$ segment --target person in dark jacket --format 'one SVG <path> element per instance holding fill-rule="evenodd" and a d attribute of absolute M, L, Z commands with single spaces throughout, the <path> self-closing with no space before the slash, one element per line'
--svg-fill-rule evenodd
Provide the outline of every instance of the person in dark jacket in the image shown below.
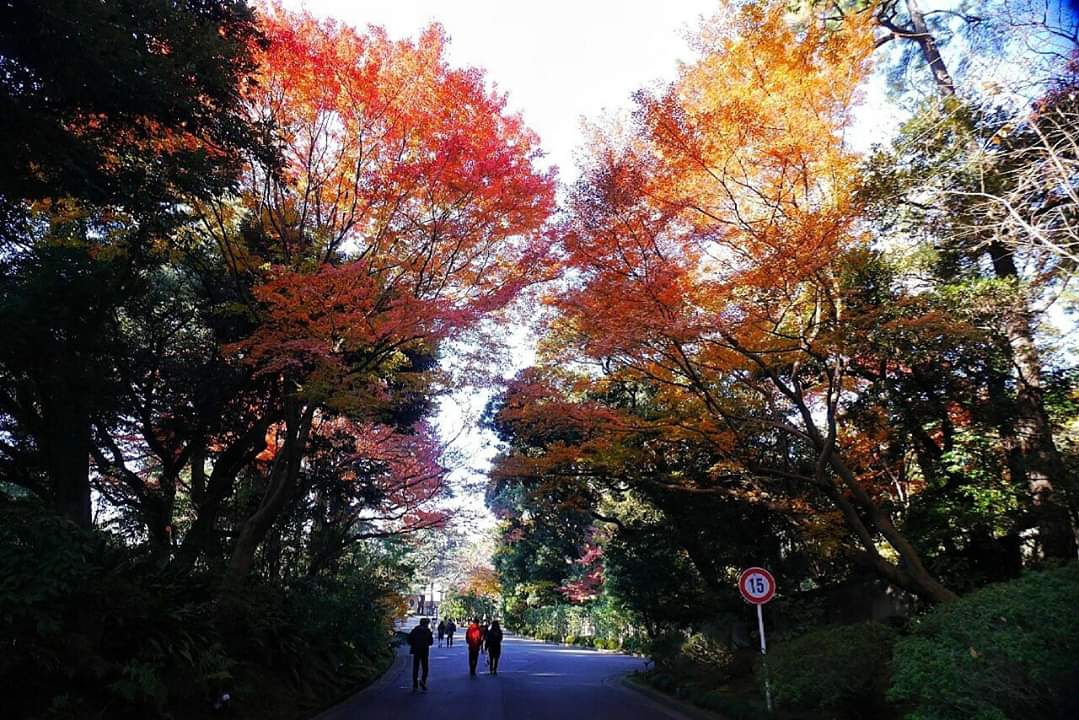
<path fill-rule="evenodd" d="M 413 681 L 413 693 L 419 688 L 425 693 L 427 689 L 427 680 L 429 672 L 429 651 L 434 642 L 433 636 L 429 626 L 429 618 L 421 618 L 418 626 L 411 631 L 408 637 L 410 653 L 413 657 L 412 677 Z M 422 678 L 419 678 L 419 673 L 422 666 Z"/>
<path fill-rule="evenodd" d="M 446 629 L 447 643 L 447 647 L 453 647 L 454 641 L 454 635 L 457 628 L 456 624 L 452 618 L 447 622 Z"/>
<path fill-rule="evenodd" d="M 466 641 L 468 648 L 469 671 L 471 676 L 475 676 L 481 647 L 483 643 L 483 634 L 478 618 L 472 621 L 466 632 Z"/>
<path fill-rule="evenodd" d="M 446 631 L 446 621 L 441 619 L 437 627 L 437 633 L 438 647 L 441 648 Z"/>
<path fill-rule="evenodd" d="M 489 668 L 491 674 L 497 675 L 497 672 L 501 653 L 503 634 L 498 621 L 493 621 L 485 636 L 485 642 L 487 647 Z"/>

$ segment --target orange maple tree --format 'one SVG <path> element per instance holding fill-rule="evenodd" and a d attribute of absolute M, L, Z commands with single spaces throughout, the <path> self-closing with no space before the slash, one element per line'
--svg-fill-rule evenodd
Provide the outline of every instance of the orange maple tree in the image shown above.
<path fill-rule="evenodd" d="M 859 549 L 853 553 L 883 577 L 934 602 L 955 597 L 926 570 L 915 548 L 893 523 L 873 485 L 845 446 L 844 406 L 856 396 L 860 381 L 849 372 L 851 350 L 845 342 L 844 263 L 866 243 L 859 229 L 860 211 L 854 190 L 857 157 L 843 142 L 874 47 L 871 17 L 852 15 L 839 21 L 799 20 L 781 3 L 728 4 L 696 36 L 701 58 L 681 68 L 678 79 L 660 94 L 639 93 L 632 125 L 596 135 L 593 161 L 573 193 L 564 233 L 566 264 L 574 272 L 571 287 L 552 300 L 558 314 L 547 343 L 554 358 L 593 362 L 592 380 L 601 384 L 634 379 L 656 389 L 652 405 L 666 408 L 663 422 L 704 437 L 744 473 L 798 480 L 836 505 Z M 743 452 L 750 438 L 780 437 L 816 458 L 809 469 L 754 463 Z"/>
<path fill-rule="evenodd" d="M 469 571 L 460 589 L 460 593 L 489 598 L 498 598 L 502 592 L 498 576 L 494 569 L 487 565 L 474 565 Z"/>
<path fill-rule="evenodd" d="M 506 112 L 504 96 L 491 91 L 479 70 L 451 68 L 445 60 L 446 34 L 434 25 L 413 41 L 391 39 L 378 27 L 364 32 L 271 5 L 264 9 L 257 79 L 246 98 L 250 118 L 270 132 L 280 158 L 249 158 L 238 196 L 199 203 L 202 236 L 216 244 L 238 284 L 250 284 L 248 310 L 254 325 L 247 337 L 224 348 L 254 376 L 279 388 L 272 408 L 277 447 L 263 469 L 268 485 L 260 508 L 241 529 L 234 554 L 234 575 L 245 575 L 259 539 L 298 487 L 300 463 L 317 428 L 344 416 L 360 431 L 371 423 L 400 435 L 381 446 L 407 447 L 418 431 L 415 423 L 390 420 L 402 407 L 439 391 L 438 349 L 448 341 L 468 341 L 481 348 L 495 345 L 488 320 L 505 309 L 526 287 L 548 276 L 551 239 L 545 226 L 554 206 L 554 173 L 538 169 L 538 141 L 517 116 Z M 433 455 L 419 453 L 431 461 L 424 471 L 387 458 L 388 471 L 399 474 L 396 491 L 385 493 L 414 520 L 406 528 L 433 524 L 411 495 L 409 476 L 442 477 Z"/>

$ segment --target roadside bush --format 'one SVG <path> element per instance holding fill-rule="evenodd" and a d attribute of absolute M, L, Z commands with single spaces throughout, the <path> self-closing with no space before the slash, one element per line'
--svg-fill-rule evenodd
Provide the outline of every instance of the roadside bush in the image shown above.
<path fill-rule="evenodd" d="M 727 643 L 713 632 L 714 628 L 706 626 L 699 631 L 691 633 L 674 630 L 663 633 L 651 639 L 647 646 L 646 654 L 653 659 L 658 669 L 681 679 L 688 686 L 714 687 L 727 681 L 737 664 L 737 655 Z"/>
<path fill-rule="evenodd" d="M 627 615 L 605 599 L 599 602 L 580 605 L 561 604 L 530 608 L 518 608 L 515 612 L 512 626 L 515 632 L 546 641 L 574 643 L 607 649 L 639 649 L 643 646 L 640 631 L 630 621 Z M 507 611 L 507 621 L 511 618 Z"/>
<path fill-rule="evenodd" d="M 399 610 L 394 603 L 394 580 L 384 577 L 377 558 L 367 557 L 359 553 L 352 553 L 347 566 L 333 578 L 306 579 L 293 584 L 288 595 L 288 613 L 293 624 L 304 629 L 304 633 L 314 647 L 327 649 L 336 664 L 335 670 L 351 676 L 367 677 L 377 674 L 389 659 L 393 622 Z"/>
<path fill-rule="evenodd" d="M 698 668 L 698 672 L 708 676 L 710 684 L 723 684 L 735 676 L 743 674 L 748 675 L 752 672 L 752 659 L 756 653 L 740 652 L 731 646 L 721 628 L 710 625 L 706 625 L 686 639 L 681 648 L 680 653 Z M 750 660 L 746 662 L 747 656 Z"/>
<path fill-rule="evenodd" d="M 875 718 L 887 714 L 885 692 L 888 687 L 889 663 L 896 634 L 891 628 L 877 623 L 858 624 L 826 627 L 769 648 L 767 664 L 774 699 L 779 706 L 795 710 L 822 709 L 845 718 Z"/>
<path fill-rule="evenodd" d="M 728 720 L 755 720 L 763 716 L 762 708 L 744 699 L 733 697 L 719 691 L 708 691 L 693 699 L 694 703 L 704 708 L 721 714 Z"/>
<path fill-rule="evenodd" d="M 895 647 L 893 683 L 887 697 L 902 707 L 910 720 L 1018 720 L 1037 717 L 1065 717 L 1056 709 L 1067 693 L 1079 690 L 1066 687 L 1079 669 L 1079 564 L 1073 563 L 1061 568 L 1027 574 L 1018 579 L 984 588 L 955 601 L 936 608 L 917 622 L 911 635 L 900 640 Z"/>
<path fill-rule="evenodd" d="M 685 633 L 677 630 L 672 630 L 660 634 L 655 637 L 649 638 L 645 646 L 645 653 L 654 660 L 657 669 L 678 674 L 682 673 L 685 668 L 693 666 L 682 656 L 681 649 L 686 639 Z"/>
<path fill-rule="evenodd" d="M 596 638 L 588 635 L 570 635 L 565 640 L 566 643 L 584 647 L 596 647 Z"/>
<path fill-rule="evenodd" d="M 678 684 L 675 678 L 665 671 L 656 669 L 639 674 L 639 678 L 653 687 L 663 692 L 670 694 L 674 694 L 678 688 Z"/>
<path fill-rule="evenodd" d="M 81 529 L 28 501 L 0 505 L 0 684 L 0 717 L 102 718 L 107 707 L 109 717 L 152 717 L 162 714 L 166 706 L 205 702 L 214 692 L 230 683 L 234 661 L 225 653 L 213 624 L 213 609 L 209 593 L 194 579 L 182 584 L 147 567 L 131 551 L 110 541 L 109 536 Z"/>
<path fill-rule="evenodd" d="M 647 650 L 647 638 L 641 634 L 635 634 L 626 637 L 620 645 L 618 641 L 613 639 L 609 641 L 610 645 L 608 649 L 621 649 L 629 653 L 646 654 Z"/>
<path fill-rule="evenodd" d="M 631 678 L 669 695 L 683 699 L 699 707 L 719 713 L 729 720 L 749 720 L 762 717 L 766 714 L 763 705 L 737 696 L 732 696 L 728 691 L 686 686 L 684 677 L 673 675 L 666 671 L 657 669 L 634 674 Z"/>
<path fill-rule="evenodd" d="M 214 716 L 213 703 L 228 690 L 234 716 L 269 719 L 301 715 L 348 687 L 377 674 L 389 657 L 394 598 L 378 578 L 378 558 L 358 558 L 334 579 L 300 581 L 288 588 L 252 582 L 241 594 L 223 601 L 209 578 L 197 575 L 175 576 L 157 569 L 134 550 L 99 531 L 83 530 L 32 503 L 0 501 L 0 694 L 0 718 L 83 720 L 172 717 L 194 719 Z"/>

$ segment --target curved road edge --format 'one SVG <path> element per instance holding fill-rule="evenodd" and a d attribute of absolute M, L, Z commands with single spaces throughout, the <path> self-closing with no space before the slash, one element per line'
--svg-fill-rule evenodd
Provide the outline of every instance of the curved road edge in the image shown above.
<path fill-rule="evenodd" d="M 399 674 L 407 670 L 409 656 L 404 646 L 396 646 L 394 659 L 388 664 L 382 674 L 371 681 L 361 688 L 350 691 L 338 697 L 329 705 L 320 709 L 315 715 L 311 716 L 311 720 L 317 720 L 332 716 L 339 707 L 349 703 L 384 686 Z"/>
<path fill-rule="evenodd" d="M 633 678 L 631 674 L 620 674 L 608 678 L 608 685 L 621 687 L 625 691 L 634 693 L 645 697 L 655 706 L 674 718 L 682 720 L 729 720 L 726 716 L 704 709 L 668 694 L 662 692 L 644 683 Z"/>

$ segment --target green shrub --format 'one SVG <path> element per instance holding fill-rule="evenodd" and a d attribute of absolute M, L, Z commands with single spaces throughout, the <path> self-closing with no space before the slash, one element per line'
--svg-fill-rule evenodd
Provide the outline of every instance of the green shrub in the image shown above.
<path fill-rule="evenodd" d="M 796 710 L 822 709 L 843 717 L 875 717 L 887 711 L 884 696 L 888 683 L 889 663 L 896 634 L 891 628 L 877 623 L 858 624 L 826 627 L 769 648 L 767 663 L 773 696 L 778 706 Z"/>
<path fill-rule="evenodd" d="M 680 679 L 680 684 L 687 687 L 712 689 L 729 681 L 737 674 L 752 676 L 753 652 L 740 652 L 730 646 L 720 625 L 705 624 L 694 632 L 671 630 L 648 640 L 644 653 L 655 662 L 656 669 Z"/>
<path fill-rule="evenodd" d="M 129 550 L 113 542 L 106 534 L 80 529 L 32 503 L 0 503 L 0 659 L 0 686 L 10 689 L 0 695 L 0 717 L 96 717 L 108 706 L 111 717 L 152 717 L 162 714 L 166 707 L 190 702 L 201 703 L 223 684 L 231 682 L 232 661 L 223 650 L 213 626 L 213 605 L 197 580 L 181 584 L 150 569 Z"/>
<path fill-rule="evenodd" d="M 619 649 L 619 643 L 617 638 L 607 638 L 597 637 L 594 641 L 594 646 L 599 649 L 614 650 Z"/>
<path fill-rule="evenodd" d="M 32 503 L 0 501 L 0 689 L 0 718 L 48 718 L 52 720 L 85 720 L 170 717 L 197 718 L 213 715 L 212 702 L 228 689 L 237 715 L 264 718 L 298 716 L 355 683 L 375 676 L 388 659 L 393 609 L 378 558 L 353 557 L 333 579 L 297 580 L 291 587 L 269 586 L 252 580 L 242 593 L 225 601 L 218 597 L 211 579 L 197 574 L 177 576 L 158 570 L 139 556 L 138 551 L 99 531 L 83 530 Z"/>
<path fill-rule="evenodd" d="M 719 713 L 729 720 L 754 720 L 767 716 L 761 707 L 744 699 L 730 696 L 720 691 L 707 691 L 694 699 L 694 703 L 706 709 Z"/>
<path fill-rule="evenodd" d="M 1056 716 L 1054 707 L 1068 675 L 1079 668 L 1079 564 L 1074 563 L 1059 569 L 1030 573 L 1010 582 L 991 585 L 951 603 L 936 608 L 917 622 L 911 635 L 900 640 L 895 647 L 893 683 L 887 698 L 903 707 L 911 720 L 998 720 Z"/>
<path fill-rule="evenodd" d="M 707 626 L 689 636 L 681 645 L 680 655 L 696 669 L 696 674 L 702 675 L 708 680 L 708 684 L 721 684 L 728 681 L 740 671 L 748 674 L 752 672 L 752 664 L 746 665 L 740 661 L 740 654 L 733 649 L 719 630 L 713 626 Z"/>
<path fill-rule="evenodd" d="M 561 604 L 530 608 L 524 607 L 506 608 L 506 618 L 516 632 L 535 638 L 560 642 L 575 642 L 601 648 L 617 649 L 623 646 L 623 637 L 627 643 L 636 642 L 635 647 L 641 648 L 640 631 L 632 622 L 624 610 L 616 606 L 607 598 L 598 602 L 579 605 Z"/>
<path fill-rule="evenodd" d="M 595 637 L 586 635 L 584 636 L 576 636 L 572 641 L 573 644 L 578 645 L 584 647 L 595 647 Z"/>
<path fill-rule="evenodd" d="M 611 649 L 622 649 L 626 652 L 633 653 L 646 654 L 647 646 L 646 636 L 639 634 L 635 634 L 627 637 L 619 644 L 617 640 L 612 640 L 613 646 Z"/>
<path fill-rule="evenodd" d="M 682 631 L 672 630 L 648 639 L 644 646 L 646 654 L 654 660 L 656 667 L 665 671 L 681 674 L 685 672 L 685 668 L 691 668 L 692 664 L 681 653 L 683 644 L 686 640 L 686 636 Z"/>
<path fill-rule="evenodd" d="M 678 684 L 674 677 L 668 673 L 661 670 L 652 670 L 638 674 L 637 678 L 662 692 L 670 693 L 674 692 Z"/>

